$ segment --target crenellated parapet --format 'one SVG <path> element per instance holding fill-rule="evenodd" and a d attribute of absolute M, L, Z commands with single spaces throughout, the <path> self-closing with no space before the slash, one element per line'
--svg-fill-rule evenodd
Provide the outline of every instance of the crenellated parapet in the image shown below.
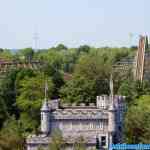
<path fill-rule="evenodd" d="M 110 101 L 110 97 L 107 95 L 100 95 L 102 96 L 97 96 L 96 103 L 97 108 L 102 109 L 108 109 Z"/>

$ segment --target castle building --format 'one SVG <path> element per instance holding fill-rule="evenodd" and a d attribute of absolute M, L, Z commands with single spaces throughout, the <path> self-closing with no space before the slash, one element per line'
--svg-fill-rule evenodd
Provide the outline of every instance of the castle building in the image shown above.
<path fill-rule="evenodd" d="M 45 100 L 41 109 L 41 135 L 32 135 L 27 138 L 27 150 L 37 150 L 39 146 L 41 146 L 46 149 L 50 143 L 52 133 L 55 129 L 61 131 L 62 136 L 67 146 L 67 150 L 73 150 L 74 143 L 82 136 L 85 142 L 87 150 L 97 147 L 96 146 L 98 140 L 100 147 L 107 149 L 111 143 L 122 143 L 123 121 L 123 116 L 125 109 L 125 96 L 113 96 L 113 93 L 111 93 L 110 96 L 105 95 L 97 96 L 96 101 L 96 105 L 92 103 L 87 106 L 84 104 L 76 105 L 72 104 L 71 106 L 67 105 L 60 105 L 60 100 L 53 100 L 49 101 Z"/>

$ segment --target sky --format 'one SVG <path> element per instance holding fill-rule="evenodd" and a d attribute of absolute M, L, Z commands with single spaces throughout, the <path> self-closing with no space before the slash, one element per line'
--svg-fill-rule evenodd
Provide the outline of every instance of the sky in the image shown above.
<path fill-rule="evenodd" d="M 139 35 L 144 34 L 150 35 L 150 0 L 0 0 L 0 48 L 7 48 L 18 49 L 20 48 L 31 47 L 35 48 L 35 33 L 38 37 L 37 44 L 37 48 L 48 48 L 56 45 L 62 43 L 69 47 L 77 47 L 85 44 L 96 47 L 108 46 L 115 47 L 137 45 Z"/>

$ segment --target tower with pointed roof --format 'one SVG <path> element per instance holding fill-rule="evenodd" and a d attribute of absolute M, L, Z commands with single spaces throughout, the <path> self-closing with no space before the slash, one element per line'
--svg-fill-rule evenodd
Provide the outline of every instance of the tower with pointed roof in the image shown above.
<path fill-rule="evenodd" d="M 50 131 L 50 107 L 48 106 L 48 102 L 47 98 L 48 100 L 47 96 L 48 86 L 46 81 L 45 86 L 45 97 L 44 102 L 41 109 L 41 132 L 44 134 L 48 134 Z"/>
<path fill-rule="evenodd" d="M 109 144 L 112 144 L 113 143 L 113 139 L 116 129 L 115 114 L 114 100 L 113 89 L 113 79 L 111 74 L 110 81 L 110 103 L 108 115 L 109 116 L 108 129 L 109 135 L 110 133 L 109 140 Z"/>

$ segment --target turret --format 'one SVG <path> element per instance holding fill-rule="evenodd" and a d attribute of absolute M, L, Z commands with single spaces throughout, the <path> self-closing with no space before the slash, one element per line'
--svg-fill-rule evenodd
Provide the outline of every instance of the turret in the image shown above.
<path fill-rule="evenodd" d="M 109 138 L 109 144 L 113 144 L 113 138 L 116 131 L 116 120 L 115 115 L 116 117 L 114 102 L 113 87 L 113 82 L 112 77 L 111 75 L 110 82 L 110 102 L 108 115 L 109 119 L 108 124 Z"/>
<path fill-rule="evenodd" d="M 41 132 L 44 134 L 48 134 L 50 131 L 50 109 L 48 105 L 48 102 L 45 100 L 41 109 Z"/>
<path fill-rule="evenodd" d="M 108 129 L 110 133 L 111 133 L 115 132 L 116 128 L 115 115 L 115 111 L 116 113 L 114 105 L 112 102 L 109 107 L 109 113 L 108 111 L 109 120 Z"/>
<path fill-rule="evenodd" d="M 97 96 L 96 103 L 97 108 L 103 109 L 107 109 L 109 100 L 109 96 L 105 95 L 101 95 L 103 96 Z"/>
<path fill-rule="evenodd" d="M 44 134 L 48 134 L 50 131 L 50 107 L 48 105 L 47 96 L 48 86 L 46 81 L 45 86 L 45 99 L 43 105 L 41 109 L 41 132 Z"/>

